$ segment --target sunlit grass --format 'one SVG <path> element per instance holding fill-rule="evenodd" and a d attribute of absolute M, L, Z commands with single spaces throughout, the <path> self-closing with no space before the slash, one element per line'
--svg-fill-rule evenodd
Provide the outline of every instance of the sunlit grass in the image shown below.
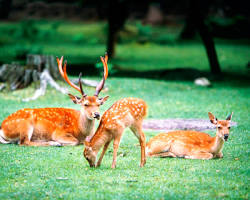
<path fill-rule="evenodd" d="M 16 145 L 0 145 L 0 199 L 160 199 L 249 199 L 249 180 L 250 168 L 249 155 L 250 91 L 249 82 L 244 75 L 238 79 L 227 76 L 219 81 L 212 81 L 213 86 L 209 88 L 204 88 L 193 85 L 193 80 L 184 81 L 180 78 L 175 81 L 171 81 L 163 76 L 158 79 L 137 78 L 125 77 L 114 77 L 110 75 L 106 83 L 109 89 L 107 93 L 101 93 L 101 96 L 110 95 L 109 99 L 101 108 L 102 113 L 106 110 L 117 100 L 124 97 L 136 97 L 144 99 L 148 105 L 148 118 L 195 118 L 208 119 L 207 112 L 212 112 L 219 119 L 225 119 L 230 112 L 234 111 L 233 120 L 237 122 L 238 126 L 231 129 L 230 137 L 223 150 L 224 158 L 206 161 L 198 160 L 172 159 L 162 159 L 154 158 L 148 159 L 144 168 L 139 168 L 140 150 L 136 137 L 129 130 L 125 131 L 118 153 L 117 167 L 114 171 L 110 168 L 112 160 L 112 144 L 105 156 L 101 167 L 97 169 L 89 168 L 87 161 L 82 157 L 83 146 L 71 147 L 20 147 Z M 23 48 L 32 49 L 33 45 L 41 47 L 42 53 L 60 56 L 64 55 L 69 64 L 99 63 L 99 56 L 105 52 L 105 24 L 85 24 L 77 23 L 73 24 L 60 22 L 58 26 L 40 22 L 40 26 L 45 32 L 50 30 L 50 26 L 57 27 L 49 36 L 48 41 L 35 40 L 31 42 L 24 39 L 18 42 L 11 39 L 6 32 L 15 34 L 16 24 L 0 23 L 0 29 L 4 30 L 0 39 L 0 62 L 10 62 L 16 59 L 16 48 Z M 140 44 L 134 41 L 128 43 L 119 44 L 117 48 L 117 57 L 111 62 L 123 69 L 131 69 L 139 71 L 180 68 L 193 68 L 208 71 L 209 67 L 204 48 L 199 42 L 185 43 L 171 43 L 171 45 L 160 45 L 153 43 Z M 23 102 L 22 99 L 32 96 L 37 86 L 33 85 L 25 89 L 12 92 L 3 91 L 0 95 L 0 122 L 6 117 L 17 110 L 26 107 L 36 108 L 41 107 L 67 107 L 79 109 L 68 97 L 48 88 L 46 95 L 33 102 Z M 246 44 L 236 44 L 217 42 L 218 56 L 223 70 L 237 75 L 250 73 L 246 66 L 249 60 L 250 50 Z M 101 43 L 89 42 L 84 43 L 85 39 L 77 36 L 75 40 L 79 40 L 80 44 L 68 38 L 80 33 L 93 33 L 93 36 L 89 35 L 90 39 L 97 38 Z M 153 131 L 145 131 L 147 140 L 159 132 Z M 90 95 L 94 94 L 94 89 L 84 87 L 85 92 Z M 84 78 L 100 80 L 100 77 L 89 77 L 84 73 Z M 7 38 L 9 42 L 4 43 L 2 38 Z M 214 131 L 207 132 L 214 136 Z M 59 82 L 63 86 L 67 87 L 65 83 Z M 71 93 L 76 94 L 74 90 L 70 89 Z"/>
<path fill-rule="evenodd" d="M 140 152 L 137 139 L 128 129 L 125 133 L 118 152 L 126 156 L 118 156 L 117 167 L 114 171 L 110 167 L 112 160 L 112 145 L 105 156 L 102 166 L 98 169 L 91 169 L 82 155 L 83 146 L 58 148 L 54 147 L 37 148 L 33 147 L 20 147 L 16 145 L 0 145 L 0 155 L 1 159 L 0 166 L 0 199 L 17 198 L 28 199 L 33 198 L 37 199 L 45 198 L 56 199 L 60 198 L 67 199 L 94 199 L 98 198 L 105 199 L 159 199 L 163 198 L 180 199 L 198 199 L 235 198 L 248 199 L 249 187 L 249 104 L 250 88 L 228 86 L 223 83 L 216 83 L 213 88 L 206 89 L 194 86 L 192 82 L 173 82 L 144 79 L 122 78 L 114 78 L 110 77 L 107 82 L 109 92 L 101 95 L 111 95 L 107 103 L 101 108 L 102 112 L 118 99 L 131 96 L 143 98 L 147 103 L 149 108 L 148 118 L 198 118 L 207 119 L 207 112 L 211 111 L 220 119 L 224 119 L 230 111 L 234 111 L 233 120 L 238 123 L 238 127 L 232 128 L 229 141 L 225 144 L 224 153 L 224 158 L 209 161 L 176 159 L 148 159 L 145 168 L 139 168 Z M 25 107 L 69 107 L 78 109 L 77 105 L 73 104 L 69 98 L 50 89 L 46 95 L 38 100 L 27 103 L 20 101 L 24 97 L 32 95 L 35 89 L 29 88 L 11 93 L 0 93 L 1 122 L 8 115 L 18 109 Z M 147 140 L 158 132 L 146 131 Z M 84 88 L 88 94 L 92 94 L 94 89 Z M 214 131 L 208 131 L 213 135 Z"/>

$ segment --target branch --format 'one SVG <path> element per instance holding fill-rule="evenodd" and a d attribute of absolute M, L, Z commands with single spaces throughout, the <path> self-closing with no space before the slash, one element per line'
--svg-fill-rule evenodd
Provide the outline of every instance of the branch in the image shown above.
<path fill-rule="evenodd" d="M 26 102 L 37 99 L 39 97 L 44 95 L 46 91 L 47 85 L 48 84 L 52 86 L 54 88 L 60 92 L 64 94 L 67 94 L 68 92 L 68 90 L 59 86 L 54 80 L 49 73 L 47 69 L 46 69 L 41 73 L 40 78 L 40 88 L 38 88 L 35 92 L 35 93 L 32 97 L 24 99 L 22 100 Z"/>

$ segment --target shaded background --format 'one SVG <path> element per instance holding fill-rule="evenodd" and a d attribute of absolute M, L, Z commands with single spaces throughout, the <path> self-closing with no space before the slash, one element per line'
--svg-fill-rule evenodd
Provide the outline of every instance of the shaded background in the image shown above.
<path fill-rule="evenodd" d="M 144 77 L 174 80 L 190 80 L 202 76 L 206 76 L 212 79 L 220 79 L 227 74 L 231 78 L 242 79 L 247 81 L 249 69 L 249 46 L 250 32 L 249 7 L 244 0 L 234 1 L 226 1 L 222 0 L 208 1 L 188 0 L 172 1 L 143 1 L 121 0 L 92 1 L 88 0 L 63 1 L 37 0 L 0 0 L 0 15 L 1 19 L 0 28 L 0 64 L 15 62 L 25 65 L 27 54 L 47 54 L 55 56 L 63 55 L 68 59 L 71 66 L 69 73 L 75 75 L 82 71 L 87 75 L 98 75 L 101 65 L 98 58 L 107 51 L 110 57 L 110 73 L 114 76 L 123 76 Z M 229 56 L 232 60 L 228 61 Z"/>

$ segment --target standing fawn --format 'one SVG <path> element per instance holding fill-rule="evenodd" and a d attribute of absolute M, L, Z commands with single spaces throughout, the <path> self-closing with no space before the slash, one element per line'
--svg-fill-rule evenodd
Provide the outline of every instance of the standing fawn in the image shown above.
<path fill-rule="evenodd" d="M 89 163 L 90 167 L 96 167 L 100 166 L 104 155 L 111 141 L 114 140 L 113 145 L 113 157 L 112 168 L 116 167 L 117 152 L 123 132 L 126 127 L 129 127 L 135 135 L 139 140 L 141 148 L 141 159 L 140 166 L 143 167 L 146 162 L 145 151 L 146 142 L 145 141 L 145 136 L 142 130 L 142 123 L 143 119 L 146 115 L 147 111 L 147 105 L 143 100 L 135 98 L 124 98 L 114 103 L 103 115 L 101 121 L 97 130 L 92 138 L 89 142 L 85 141 L 84 157 L 86 158 Z M 96 165 L 96 158 L 99 151 L 102 146 L 104 146 L 101 155 Z"/>
<path fill-rule="evenodd" d="M 158 135 L 154 137 L 147 143 L 146 152 L 146 156 L 167 157 L 180 157 L 190 159 L 203 159 L 222 158 L 223 156 L 222 150 L 223 150 L 224 142 L 228 139 L 229 135 L 230 123 L 233 113 L 228 116 L 226 120 L 217 120 L 213 114 L 209 112 L 208 114 L 211 122 L 216 125 L 217 132 L 215 137 L 212 137 L 208 134 L 196 131 L 188 131 L 190 130 L 185 131 L 179 130 L 181 131 L 174 131 L 167 133 L 163 133 Z"/>
<path fill-rule="evenodd" d="M 0 131 L 0 143 L 13 143 L 18 142 L 22 145 L 35 146 L 44 146 L 53 145 L 57 146 L 66 145 L 76 145 L 83 142 L 87 136 L 94 134 L 94 127 L 95 119 L 100 119 L 99 108 L 108 98 L 108 96 L 99 99 L 98 96 L 103 87 L 108 74 L 107 62 L 108 58 L 106 53 L 105 58 L 101 57 L 104 68 L 104 74 L 102 79 L 96 88 L 96 93 L 92 96 L 87 96 L 83 91 L 81 83 L 81 73 L 79 79 L 80 88 L 69 80 L 66 70 L 66 60 L 62 69 L 63 56 L 59 61 L 58 57 L 57 60 L 59 71 L 62 76 L 69 85 L 81 93 L 81 98 L 68 93 L 69 96 L 75 104 L 79 104 L 81 107 L 81 111 L 67 108 L 42 108 L 32 109 L 28 108 L 17 111 L 6 118 L 2 123 Z"/>

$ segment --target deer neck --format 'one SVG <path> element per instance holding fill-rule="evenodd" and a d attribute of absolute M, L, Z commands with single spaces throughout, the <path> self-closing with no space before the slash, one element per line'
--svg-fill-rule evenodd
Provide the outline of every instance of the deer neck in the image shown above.
<path fill-rule="evenodd" d="M 92 149 L 96 155 L 97 155 L 97 154 L 102 146 L 109 140 L 109 136 L 107 134 L 106 135 L 104 130 L 102 124 L 101 122 L 97 130 L 92 138 L 90 142 L 90 147 L 92 147 Z"/>
<path fill-rule="evenodd" d="M 216 154 L 222 151 L 224 145 L 224 141 L 220 136 L 219 138 L 218 133 L 216 133 L 216 135 L 213 139 L 213 140 L 211 148 L 211 153 Z"/>
<path fill-rule="evenodd" d="M 84 112 L 84 111 L 81 110 L 80 113 L 79 124 L 80 132 L 85 136 L 87 136 L 92 134 L 94 130 L 95 120 L 92 120 L 88 118 Z"/>

